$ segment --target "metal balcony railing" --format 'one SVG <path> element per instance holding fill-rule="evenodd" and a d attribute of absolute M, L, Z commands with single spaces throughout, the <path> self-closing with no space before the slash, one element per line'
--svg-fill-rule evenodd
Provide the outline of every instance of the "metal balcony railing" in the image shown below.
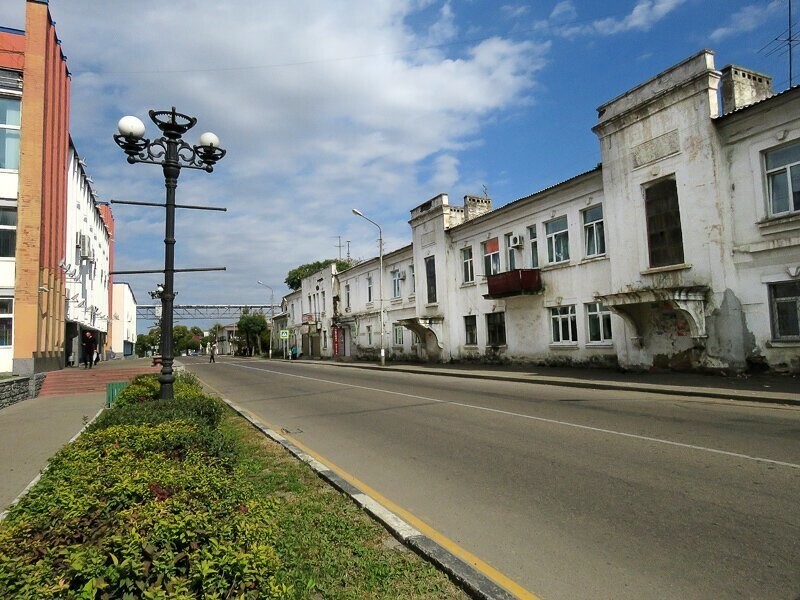
<path fill-rule="evenodd" d="M 517 269 L 509 271 L 487 276 L 488 290 L 488 294 L 484 295 L 485 298 L 501 298 L 520 295 L 534 294 L 539 292 L 543 289 L 541 277 L 541 273 L 539 269 Z"/>

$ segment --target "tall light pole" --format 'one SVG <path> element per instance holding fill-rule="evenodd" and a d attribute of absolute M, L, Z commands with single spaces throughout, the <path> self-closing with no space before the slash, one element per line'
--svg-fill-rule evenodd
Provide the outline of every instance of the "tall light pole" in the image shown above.
<path fill-rule="evenodd" d="M 385 366 L 385 350 L 384 341 L 385 319 L 383 291 L 383 251 L 382 230 L 379 224 L 366 217 L 360 210 L 353 208 L 352 213 L 364 219 L 377 227 L 379 234 L 378 242 L 379 244 L 379 303 L 380 325 L 380 362 L 381 366 Z"/>
<path fill-rule="evenodd" d="M 257 284 L 267 288 L 270 290 L 270 335 L 268 355 L 269 359 L 273 358 L 272 357 L 272 339 L 274 332 L 274 291 L 272 287 L 259 280 L 258 279 Z"/>
<path fill-rule="evenodd" d="M 160 165 L 163 170 L 166 192 L 166 202 L 164 206 L 166 210 L 164 283 L 161 296 L 162 308 L 162 366 L 160 378 L 160 398 L 166 400 L 173 399 L 173 363 L 174 357 L 173 336 L 174 275 L 175 207 L 204 209 L 196 206 L 177 206 L 175 202 L 175 192 L 182 167 L 212 172 L 215 165 L 227 152 L 219 147 L 219 139 L 215 134 L 208 132 L 201 134 L 198 145 L 191 146 L 182 140 L 182 136 L 197 123 L 197 118 L 178 113 L 173 106 L 171 111 L 149 111 L 150 118 L 162 132 L 162 136 L 152 141 L 145 137 L 145 124 L 135 116 L 124 116 L 118 124 L 119 133 L 113 136 L 115 141 L 127 155 L 127 160 L 130 164 L 141 163 Z M 124 202 L 117 203 L 155 205 L 150 203 Z M 190 269 L 195 270 L 219 270 L 215 269 Z"/>

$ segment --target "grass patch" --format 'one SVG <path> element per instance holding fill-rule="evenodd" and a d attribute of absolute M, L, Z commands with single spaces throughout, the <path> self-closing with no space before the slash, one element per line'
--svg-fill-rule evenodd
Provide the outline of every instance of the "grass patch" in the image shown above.
<path fill-rule="evenodd" d="M 0 598 L 463 598 L 467 596 L 434 567 L 390 540 L 390 536 L 347 498 L 323 483 L 307 465 L 299 462 L 218 401 L 203 395 L 196 381 L 189 377 L 176 380 L 176 401 L 154 400 L 159 390 L 146 378 L 140 378 L 121 392 L 114 409 L 108 410 L 79 438 L 56 455 L 39 483 L 14 507 L 0 527 Z"/>

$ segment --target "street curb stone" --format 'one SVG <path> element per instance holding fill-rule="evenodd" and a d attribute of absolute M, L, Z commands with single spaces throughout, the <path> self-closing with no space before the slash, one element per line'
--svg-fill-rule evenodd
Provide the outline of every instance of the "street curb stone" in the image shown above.
<path fill-rule="evenodd" d="M 449 575 L 470 597 L 480 600 L 513 600 L 515 596 L 499 586 L 475 568 L 464 561 L 429 537 L 425 535 L 323 464 L 306 453 L 283 436 L 266 426 L 258 419 L 228 399 L 222 397 L 221 400 L 265 435 L 282 446 L 293 455 L 310 466 L 319 477 L 341 492 L 349 496 L 351 500 L 383 525 L 395 538 Z"/>

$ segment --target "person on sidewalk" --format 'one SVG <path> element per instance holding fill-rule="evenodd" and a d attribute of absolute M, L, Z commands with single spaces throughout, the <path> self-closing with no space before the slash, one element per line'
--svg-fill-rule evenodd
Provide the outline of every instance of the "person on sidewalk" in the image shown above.
<path fill-rule="evenodd" d="M 90 331 L 86 331 L 82 340 L 83 363 L 85 368 L 92 368 L 94 361 L 94 357 L 97 346 L 96 340 Z"/>
<path fill-rule="evenodd" d="M 215 363 L 215 356 L 217 348 L 215 343 L 212 343 L 210 347 L 209 354 L 209 362 L 211 363 Z"/>

